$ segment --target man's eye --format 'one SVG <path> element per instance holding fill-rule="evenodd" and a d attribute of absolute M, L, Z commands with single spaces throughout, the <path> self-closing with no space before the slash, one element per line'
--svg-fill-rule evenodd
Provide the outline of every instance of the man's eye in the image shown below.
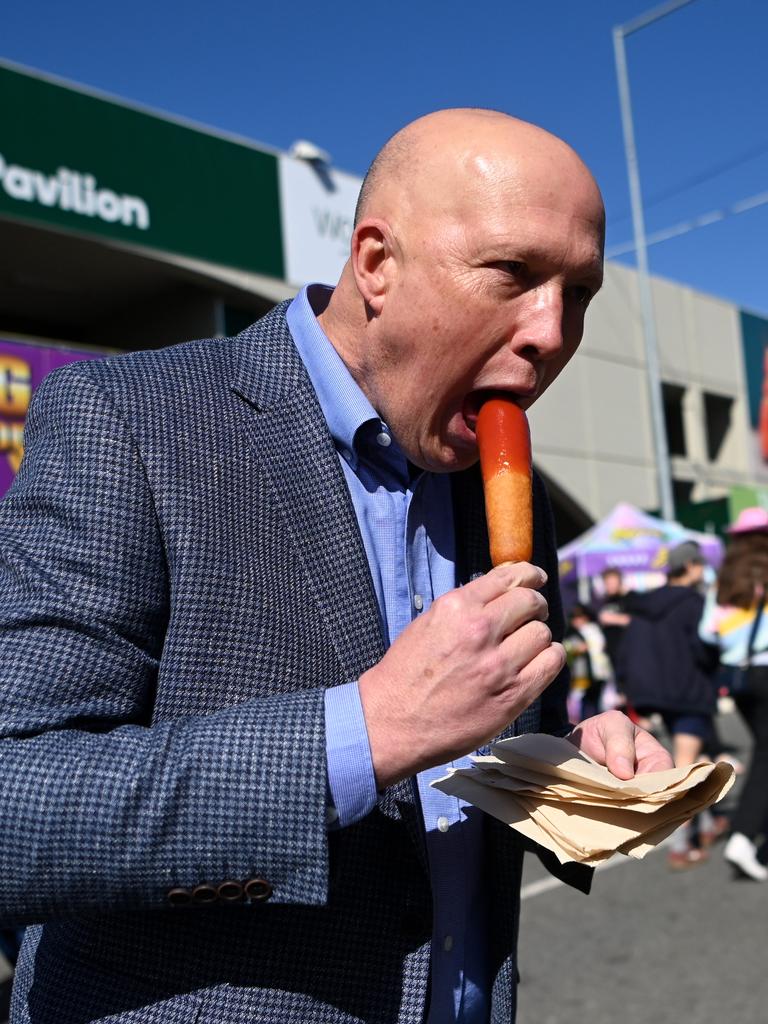
<path fill-rule="evenodd" d="M 510 260 L 508 261 L 501 261 L 500 266 L 507 272 L 513 275 L 520 276 L 525 270 L 525 265 L 522 261 Z"/>
<path fill-rule="evenodd" d="M 566 289 L 566 293 L 567 297 L 578 305 L 586 307 L 589 303 L 592 297 L 592 290 L 586 286 L 573 286 Z"/>

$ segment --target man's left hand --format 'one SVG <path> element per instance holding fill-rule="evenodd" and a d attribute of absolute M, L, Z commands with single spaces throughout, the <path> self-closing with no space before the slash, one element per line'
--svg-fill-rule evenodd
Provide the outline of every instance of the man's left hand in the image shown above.
<path fill-rule="evenodd" d="M 672 758 L 662 745 L 647 731 L 637 726 L 623 713 L 612 710 L 584 720 L 566 737 L 569 741 L 600 764 L 605 765 L 611 773 L 623 780 L 631 779 L 635 774 L 666 770 L 675 766 Z"/>

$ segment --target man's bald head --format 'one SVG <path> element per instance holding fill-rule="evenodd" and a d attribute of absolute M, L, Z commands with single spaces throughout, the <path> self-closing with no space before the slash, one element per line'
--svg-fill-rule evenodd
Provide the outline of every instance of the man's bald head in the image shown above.
<path fill-rule="evenodd" d="M 408 124 L 389 139 L 375 157 L 362 183 L 355 213 L 355 226 L 366 216 L 390 216 L 393 204 L 412 206 L 422 212 L 434 201 L 445 207 L 446 200 L 453 195 L 459 198 L 462 191 L 460 179 L 464 176 L 468 184 L 474 184 L 496 164 L 506 160 L 511 178 L 515 169 L 521 174 L 538 172 L 553 176 L 553 185 L 573 176 L 592 185 L 597 203 L 601 205 L 599 191 L 591 174 L 575 151 L 565 142 L 542 128 L 499 111 L 477 108 L 456 108 L 433 112 Z"/>

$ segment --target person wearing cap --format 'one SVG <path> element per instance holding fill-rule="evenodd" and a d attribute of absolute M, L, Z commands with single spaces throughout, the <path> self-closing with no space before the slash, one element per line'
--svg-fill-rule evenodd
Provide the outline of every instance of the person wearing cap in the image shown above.
<path fill-rule="evenodd" d="M 718 645 L 722 664 L 734 670 L 734 677 L 741 685 L 733 688 L 732 697 L 752 736 L 754 745 L 751 762 L 731 824 L 731 833 L 724 851 L 724 858 L 734 866 L 738 874 L 762 882 L 768 881 L 768 868 L 758 857 L 757 837 L 768 835 L 768 610 L 765 606 L 765 593 L 768 580 L 768 511 L 753 506 L 743 510 L 728 531 L 730 539 L 724 560 L 718 575 L 717 585 L 708 597 L 699 632 L 702 639 Z"/>
<path fill-rule="evenodd" d="M 670 549 L 667 564 L 668 582 L 663 586 L 649 592 L 629 594 L 626 609 L 631 617 L 621 649 L 620 669 L 628 699 L 641 717 L 660 715 L 672 739 L 675 767 L 684 767 L 697 762 L 712 731 L 717 697 L 714 676 L 718 662 L 717 649 L 699 638 L 698 630 L 704 606 L 704 598 L 700 591 L 706 561 L 698 542 L 685 541 Z M 674 836 L 668 859 L 669 866 L 674 869 L 692 867 L 706 859 L 706 852 L 692 842 L 691 829 L 684 825 Z"/>

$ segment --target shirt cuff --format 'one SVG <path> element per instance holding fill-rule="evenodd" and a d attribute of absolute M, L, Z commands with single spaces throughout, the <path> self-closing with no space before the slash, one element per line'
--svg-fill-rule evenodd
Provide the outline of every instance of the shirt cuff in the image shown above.
<path fill-rule="evenodd" d="M 327 810 L 327 819 L 330 826 L 345 827 L 363 819 L 377 804 L 377 794 L 367 730 L 357 683 L 355 681 L 325 690 L 325 718 L 328 785 L 330 804 Z"/>

